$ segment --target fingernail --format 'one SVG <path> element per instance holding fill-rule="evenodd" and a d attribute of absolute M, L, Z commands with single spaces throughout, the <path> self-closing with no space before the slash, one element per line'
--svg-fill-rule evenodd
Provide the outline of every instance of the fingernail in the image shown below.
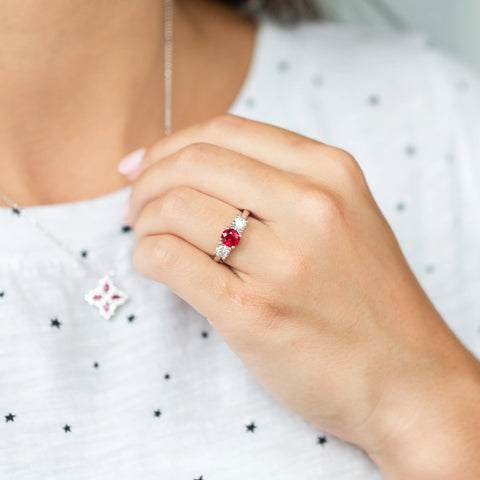
<path fill-rule="evenodd" d="M 122 209 L 122 216 L 127 222 L 129 213 L 130 209 L 129 200 L 128 198 Z"/>
<path fill-rule="evenodd" d="M 127 174 L 133 171 L 141 162 L 146 152 L 146 148 L 141 148 L 132 152 L 123 158 L 120 162 L 118 166 L 118 171 L 123 174 Z"/>

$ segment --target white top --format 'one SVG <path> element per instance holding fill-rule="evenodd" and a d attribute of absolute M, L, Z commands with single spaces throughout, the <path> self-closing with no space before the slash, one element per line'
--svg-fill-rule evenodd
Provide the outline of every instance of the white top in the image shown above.
<path fill-rule="evenodd" d="M 304 480 L 335 479 L 376 480 L 384 477 L 361 450 L 318 429 L 282 406 L 254 377 L 205 319 L 162 284 L 142 277 L 133 267 L 134 234 L 122 229 L 121 207 L 131 191 L 128 187 L 92 200 L 26 208 L 29 212 L 79 254 L 86 250 L 86 261 L 104 271 L 115 269 L 117 284 L 131 296 L 111 320 L 102 319 L 82 298 L 99 280 L 8 207 L 0 207 L 0 478 L 13 480 L 108 479 L 237 480 Z M 254 57 L 249 74 L 229 112 L 281 126 L 349 150 L 361 164 L 376 199 L 395 232 L 412 269 L 441 314 L 469 349 L 480 357 L 480 220 L 479 215 L 480 159 L 480 81 L 472 71 L 432 48 L 421 35 L 385 35 L 328 23 L 306 22 L 289 28 L 260 17 Z"/>

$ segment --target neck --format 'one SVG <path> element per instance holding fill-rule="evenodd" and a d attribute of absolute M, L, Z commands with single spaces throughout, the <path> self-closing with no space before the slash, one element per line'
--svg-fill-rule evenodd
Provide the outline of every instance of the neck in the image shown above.
<path fill-rule="evenodd" d="M 92 197 L 126 185 L 126 180 L 115 170 L 120 158 L 133 149 L 149 145 L 161 136 L 164 128 L 163 51 L 163 5 L 161 0 L 68 0 L 5 0 L 0 3 L 0 63 L 2 70 L 0 81 L 0 188 L 20 204 L 51 203 Z M 189 64 L 202 48 L 209 46 L 207 19 L 216 16 L 202 13 L 215 7 L 206 0 L 176 0 L 174 13 L 174 92 L 176 87 L 175 66 L 179 56 L 183 64 Z M 176 119 L 173 109 L 172 118 L 174 132 Z M 228 18 L 226 6 L 219 9 Z M 81 182 L 81 193 L 74 187 Z"/>

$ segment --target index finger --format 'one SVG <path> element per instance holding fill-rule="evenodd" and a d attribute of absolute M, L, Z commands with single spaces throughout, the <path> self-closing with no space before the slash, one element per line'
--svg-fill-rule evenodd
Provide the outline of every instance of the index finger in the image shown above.
<path fill-rule="evenodd" d="M 142 161 L 138 167 L 128 174 L 129 179 L 133 181 L 147 168 L 158 160 L 172 154 L 191 143 L 209 143 L 235 151 L 258 160 L 271 166 L 287 171 L 300 174 L 306 174 L 318 167 L 318 147 L 324 144 L 313 139 L 280 127 L 230 114 L 222 114 L 208 121 L 187 127 L 161 139 L 148 149 Z M 299 162 L 300 151 L 304 154 Z M 309 150 L 312 154 L 308 155 Z"/>

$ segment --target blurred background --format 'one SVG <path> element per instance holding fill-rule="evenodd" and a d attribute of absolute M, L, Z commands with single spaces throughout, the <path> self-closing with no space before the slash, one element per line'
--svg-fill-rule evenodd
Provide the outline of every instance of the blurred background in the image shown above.
<path fill-rule="evenodd" d="M 480 71 L 480 0 L 316 0 L 319 4 L 325 17 L 334 20 L 348 23 L 372 26 L 383 30 L 402 29 L 414 29 L 424 31 L 437 44 L 470 62 Z"/>

